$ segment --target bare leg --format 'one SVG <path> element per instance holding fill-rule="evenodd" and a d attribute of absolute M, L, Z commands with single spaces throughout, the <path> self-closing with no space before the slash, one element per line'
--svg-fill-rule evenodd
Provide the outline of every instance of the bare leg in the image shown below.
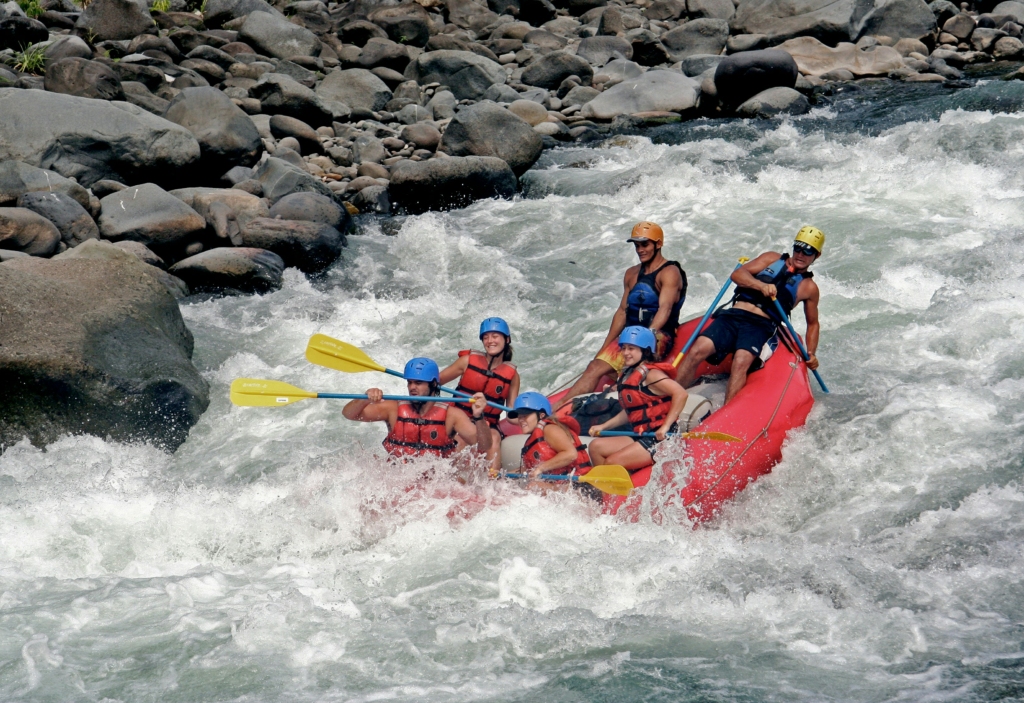
<path fill-rule="evenodd" d="M 605 361 L 597 359 L 593 359 L 588 365 L 586 369 L 581 376 L 569 390 L 560 403 L 558 407 L 563 407 L 575 397 L 594 391 L 601 377 L 614 371 L 613 367 Z"/>
<path fill-rule="evenodd" d="M 638 442 L 632 441 L 629 445 L 607 457 L 606 462 L 613 465 L 620 465 L 629 470 L 635 470 L 643 468 L 653 463 L 653 460 L 649 452 Z"/>
<path fill-rule="evenodd" d="M 630 437 L 607 437 L 596 439 L 589 444 L 588 449 L 592 464 L 596 466 L 608 463 L 607 458 L 631 444 L 635 443 Z"/>
<path fill-rule="evenodd" d="M 491 427 L 492 445 L 488 454 L 491 464 L 491 475 L 496 476 L 501 472 L 501 436 L 497 430 Z"/>
<path fill-rule="evenodd" d="M 734 354 L 729 381 L 728 382 L 725 402 L 728 403 L 744 386 L 746 382 L 749 369 L 755 358 L 753 354 L 746 350 L 737 350 Z"/>
<path fill-rule="evenodd" d="M 697 367 L 716 351 L 714 344 L 709 337 L 699 336 L 686 355 L 676 375 L 676 381 L 685 388 L 693 383 Z"/>

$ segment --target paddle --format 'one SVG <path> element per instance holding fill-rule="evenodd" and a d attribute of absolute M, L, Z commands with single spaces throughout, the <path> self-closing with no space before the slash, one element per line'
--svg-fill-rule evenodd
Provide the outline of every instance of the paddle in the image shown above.
<path fill-rule="evenodd" d="M 315 398 L 328 399 L 368 399 L 365 394 L 317 393 L 302 389 L 287 383 L 270 380 L 242 378 L 232 382 L 230 394 L 231 403 L 239 406 L 260 407 L 280 407 L 303 400 Z M 435 396 L 406 396 L 384 395 L 383 400 L 418 402 L 436 401 L 441 400 Z M 462 398 L 443 401 L 470 404 L 471 400 Z"/>
<path fill-rule="evenodd" d="M 725 433 L 717 432 L 687 432 L 683 433 L 669 433 L 667 437 L 687 439 L 688 440 L 706 440 L 730 442 L 738 442 L 743 441 L 739 438 Z M 655 437 L 655 433 L 637 433 L 630 431 L 603 430 L 598 433 L 598 436 L 604 437 L 608 436 L 639 437 Z"/>
<path fill-rule="evenodd" d="M 592 468 L 586 475 L 560 475 L 542 474 L 536 479 L 548 481 L 569 481 L 588 484 L 605 493 L 622 496 L 629 495 L 633 487 L 628 471 L 620 465 L 603 465 Z M 519 479 L 533 477 L 528 473 L 502 473 L 500 477 Z"/>
<path fill-rule="evenodd" d="M 777 299 L 772 299 L 775 307 L 788 330 L 792 338 L 795 342 L 805 362 L 809 361 L 809 355 L 800 338 L 795 331 L 792 324 L 781 305 Z M 811 370 L 823 392 L 827 394 L 830 392 L 824 382 L 817 370 Z"/>
<path fill-rule="evenodd" d="M 705 324 L 726 292 L 732 281 L 730 276 L 726 281 L 717 295 L 694 330 L 690 337 L 676 358 L 672 363 L 672 366 L 677 368 L 692 345 L 703 329 Z M 734 271 L 743 266 L 750 259 L 746 257 L 740 257 Z"/>
<path fill-rule="evenodd" d="M 348 373 L 358 373 L 370 371 L 383 372 L 404 379 L 404 375 L 400 372 L 385 367 L 374 360 L 359 348 L 347 343 L 322 334 L 315 334 L 310 339 L 305 352 L 307 360 L 312 363 Z M 441 390 L 456 396 L 468 397 L 472 394 L 441 386 Z M 511 408 L 489 401 L 491 406 L 510 413 Z"/>

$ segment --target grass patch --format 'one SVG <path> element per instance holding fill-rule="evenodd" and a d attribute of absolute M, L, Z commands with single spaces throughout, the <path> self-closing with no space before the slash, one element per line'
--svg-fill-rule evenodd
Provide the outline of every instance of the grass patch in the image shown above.
<path fill-rule="evenodd" d="M 24 73 L 37 74 L 41 74 L 45 65 L 46 58 L 44 53 L 44 49 L 40 47 L 27 47 L 23 46 L 21 52 L 15 52 L 15 62 L 14 66 L 17 71 Z"/>
<path fill-rule="evenodd" d="M 40 4 L 39 0 L 18 0 L 18 4 L 27 17 L 34 19 L 42 15 L 44 11 Z"/>
<path fill-rule="evenodd" d="M 165 13 L 169 11 L 171 7 L 171 0 L 156 0 L 151 7 L 151 12 L 156 12 Z"/>

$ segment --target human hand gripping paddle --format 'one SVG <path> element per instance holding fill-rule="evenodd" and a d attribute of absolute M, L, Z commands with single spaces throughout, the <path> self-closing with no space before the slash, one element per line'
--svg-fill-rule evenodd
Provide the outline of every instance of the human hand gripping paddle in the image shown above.
<path fill-rule="evenodd" d="M 694 330 L 690 337 L 680 352 L 672 363 L 672 366 L 678 368 L 684 357 L 699 335 L 707 321 L 733 281 L 728 276 L 726 281 L 717 295 Z M 745 263 L 749 261 L 749 257 L 740 257 L 734 271 L 742 267 Z"/>
<path fill-rule="evenodd" d="M 305 354 L 308 361 L 321 366 L 348 373 L 360 373 L 370 371 L 377 371 L 405 379 L 401 372 L 387 368 L 375 361 L 358 347 L 322 334 L 315 334 L 310 338 Z M 458 397 L 469 398 L 472 394 L 441 386 L 441 390 Z M 488 401 L 488 405 L 507 412 L 512 410 L 504 405 Z"/>
<path fill-rule="evenodd" d="M 800 338 L 794 329 L 791 322 L 777 299 L 773 298 L 773 302 L 778 313 L 796 344 L 805 362 L 809 361 L 809 355 Z M 823 392 L 827 394 L 830 392 L 817 370 L 815 368 L 812 372 L 821 388 Z"/>

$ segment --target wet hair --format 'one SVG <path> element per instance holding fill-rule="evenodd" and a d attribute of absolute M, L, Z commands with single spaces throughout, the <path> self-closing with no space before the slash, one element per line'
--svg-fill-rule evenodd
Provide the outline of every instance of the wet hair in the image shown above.
<path fill-rule="evenodd" d="M 642 348 L 642 358 L 643 362 L 655 362 L 655 354 L 650 349 L 646 348 Z"/>
<path fill-rule="evenodd" d="M 429 382 L 430 386 L 430 394 L 433 396 L 440 396 L 440 388 L 439 383 L 435 381 Z"/>

